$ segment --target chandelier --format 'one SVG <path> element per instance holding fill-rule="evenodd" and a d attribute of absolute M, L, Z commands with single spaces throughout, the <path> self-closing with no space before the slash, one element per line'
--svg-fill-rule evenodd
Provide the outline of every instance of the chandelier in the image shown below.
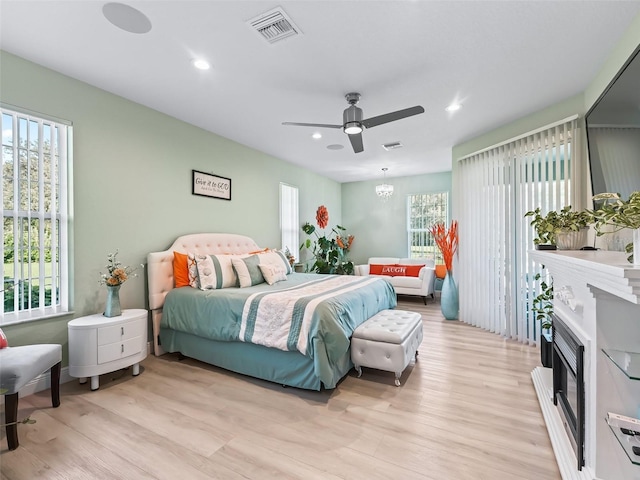
<path fill-rule="evenodd" d="M 376 194 L 386 201 L 390 197 L 392 196 L 394 189 L 393 185 L 386 184 L 386 172 L 389 168 L 382 168 L 383 173 L 384 177 L 382 184 L 376 186 Z"/>

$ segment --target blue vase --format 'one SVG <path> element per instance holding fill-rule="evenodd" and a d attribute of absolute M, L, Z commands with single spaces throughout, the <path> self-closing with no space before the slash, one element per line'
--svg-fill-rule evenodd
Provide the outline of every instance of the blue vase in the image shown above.
<path fill-rule="evenodd" d="M 121 285 L 107 285 L 107 297 L 105 307 L 105 312 L 102 314 L 106 317 L 113 317 L 121 315 L 121 309 L 119 295 L 119 290 Z"/>
<path fill-rule="evenodd" d="M 458 319 L 459 305 L 458 289 L 451 272 L 447 270 L 447 272 L 442 285 L 441 296 L 441 311 L 446 320 L 454 320 Z"/>

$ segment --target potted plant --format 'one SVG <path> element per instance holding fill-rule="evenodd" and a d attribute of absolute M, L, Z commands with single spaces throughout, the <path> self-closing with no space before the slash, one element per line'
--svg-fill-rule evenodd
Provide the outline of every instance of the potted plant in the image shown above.
<path fill-rule="evenodd" d="M 540 285 L 541 289 L 541 293 L 533 298 L 531 310 L 535 313 L 535 319 L 540 321 L 541 330 L 541 362 L 544 367 L 552 367 L 552 330 L 553 300 L 553 283 L 551 279 L 547 280 L 543 280 Z M 542 274 L 537 273 L 534 280 L 541 280 Z"/>
<path fill-rule="evenodd" d="M 527 212 L 524 217 L 534 217 L 530 224 L 534 226 L 537 237 L 533 240 L 537 249 L 578 249 L 585 246 L 588 227 L 593 221 L 593 216 L 591 212 L 587 211 L 574 211 L 571 206 L 567 206 L 558 211 L 550 211 L 546 215 L 542 215 L 540 208 Z"/>
<path fill-rule="evenodd" d="M 348 259 L 348 254 L 354 240 L 354 236 L 345 234 L 346 228 L 338 225 L 334 228 L 332 228 L 328 236 L 324 233 L 320 236 L 316 230 L 316 227 L 308 222 L 302 226 L 303 232 L 308 235 L 315 235 L 316 241 L 308 238 L 300 245 L 300 250 L 306 249 L 310 249 L 313 256 L 313 263 L 309 270 L 321 274 L 329 274 L 352 275 L 354 272 L 354 265 L 352 261 Z M 317 209 L 316 216 L 316 221 L 319 228 L 324 229 L 328 226 L 329 215 L 326 207 L 322 205 Z"/>
<path fill-rule="evenodd" d="M 640 191 L 635 191 L 630 195 L 628 200 L 623 201 L 618 193 L 605 193 L 599 194 L 593 197 L 594 202 L 598 203 L 602 202 L 596 210 L 590 212 L 595 221 L 595 229 L 598 236 L 619 231 L 626 228 L 633 230 L 633 242 L 626 245 L 625 251 L 631 254 L 627 259 L 635 265 L 640 265 Z M 605 231 L 605 227 L 613 227 L 613 230 L 609 229 Z"/>

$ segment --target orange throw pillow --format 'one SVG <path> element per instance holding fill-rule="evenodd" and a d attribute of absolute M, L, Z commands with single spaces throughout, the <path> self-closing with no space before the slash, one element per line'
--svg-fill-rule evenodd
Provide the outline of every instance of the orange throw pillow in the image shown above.
<path fill-rule="evenodd" d="M 446 271 L 446 267 L 444 264 L 440 264 L 435 266 L 435 274 L 437 278 L 439 278 L 444 279 L 446 275 L 447 269 Z"/>
<path fill-rule="evenodd" d="M 413 264 L 409 265 L 396 265 L 403 268 L 404 272 L 403 276 L 412 277 L 418 277 L 421 269 L 425 266 L 423 265 L 416 265 Z M 399 276 L 401 275 L 397 275 L 395 276 Z"/>
<path fill-rule="evenodd" d="M 189 272 L 188 263 L 188 255 L 177 252 L 174 251 L 173 269 L 174 275 L 174 279 L 175 287 L 177 288 L 185 286 L 190 286 Z"/>
<path fill-rule="evenodd" d="M 388 266 L 389 265 L 374 264 L 370 264 L 369 267 L 369 274 L 374 275 L 383 275 L 383 268 Z"/>

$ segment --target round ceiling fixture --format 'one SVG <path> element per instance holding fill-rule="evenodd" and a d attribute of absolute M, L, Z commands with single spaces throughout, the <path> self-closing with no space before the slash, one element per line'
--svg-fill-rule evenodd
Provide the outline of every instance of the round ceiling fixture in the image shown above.
<path fill-rule="evenodd" d="M 196 59 L 192 62 L 194 67 L 200 70 L 206 70 L 210 69 L 210 63 L 203 59 Z"/>
<path fill-rule="evenodd" d="M 107 20 L 115 26 L 123 30 L 131 33 L 140 34 L 148 33 L 151 29 L 152 25 L 148 17 L 138 10 L 130 6 L 121 3 L 111 2 L 104 5 L 102 9 L 103 14 Z"/>
<path fill-rule="evenodd" d="M 344 148 L 344 146 L 340 144 L 331 144 L 326 147 L 326 148 L 330 150 L 340 150 Z"/>

